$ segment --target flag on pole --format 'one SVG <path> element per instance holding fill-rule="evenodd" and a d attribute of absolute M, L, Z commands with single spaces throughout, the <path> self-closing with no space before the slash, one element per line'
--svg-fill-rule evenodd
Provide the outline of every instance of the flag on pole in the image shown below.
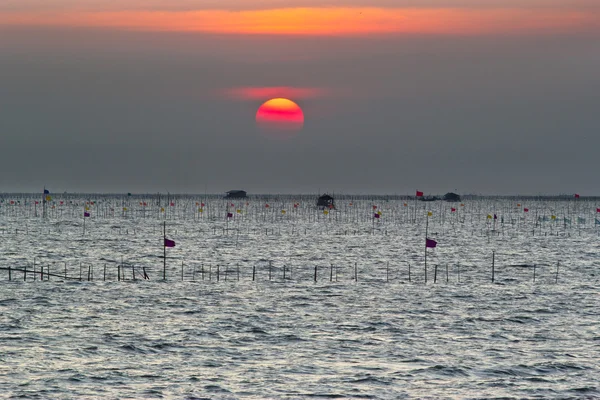
<path fill-rule="evenodd" d="M 175 241 L 165 238 L 164 239 L 164 247 L 175 247 Z"/>
<path fill-rule="evenodd" d="M 600 225 L 600 219 L 599 221 L 596 217 L 595 221 L 595 225 Z"/>
<path fill-rule="evenodd" d="M 528 212 L 530 210 L 528 208 L 524 208 L 523 210 L 524 212 Z"/>
<path fill-rule="evenodd" d="M 84 217 L 90 217 L 90 213 L 88 212 L 84 212 Z"/>
<path fill-rule="evenodd" d="M 452 207 L 451 210 L 451 212 L 456 212 L 456 208 Z"/>
<path fill-rule="evenodd" d="M 432 212 L 429 211 L 427 214 L 427 216 L 432 216 Z"/>
<path fill-rule="evenodd" d="M 494 220 L 497 220 L 498 219 L 496 214 L 494 214 L 493 217 Z"/>
<path fill-rule="evenodd" d="M 437 242 L 436 241 L 432 239 L 426 238 L 426 247 L 429 248 L 435 248 L 437 246 Z"/>
<path fill-rule="evenodd" d="M 416 197 L 423 197 L 424 193 L 422 191 L 418 191 L 417 189 L 416 193 Z"/>
<path fill-rule="evenodd" d="M 381 218 L 379 217 L 381 216 L 377 213 L 374 213 L 373 217 L 377 219 Z"/>
<path fill-rule="evenodd" d="M 373 210 L 376 210 L 378 208 L 376 207 L 378 206 L 374 205 L 372 206 Z"/>
<path fill-rule="evenodd" d="M 598 213 L 600 213 L 600 208 L 597 208 L 596 211 Z"/>
<path fill-rule="evenodd" d="M 233 216 L 233 214 L 229 212 L 227 214 L 227 218 L 232 218 Z"/>
<path fill-rule="evenodd" d="M 45 189 L 44 190 L 44 194 L 50 194 L 49 190 Z"/>
<path fill-rule="evenodd" d="M 576 199 L 580 198 L 580 195 L 578 194 L 574 194 L 574 196 Z"/>

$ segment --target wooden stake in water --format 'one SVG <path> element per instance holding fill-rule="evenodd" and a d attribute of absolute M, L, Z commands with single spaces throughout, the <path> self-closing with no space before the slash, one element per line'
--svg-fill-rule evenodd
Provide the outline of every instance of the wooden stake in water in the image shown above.
<path fill-rule="evenodd" d="M 357 275 L 358 277 L 357 270 L 357 264 L 355 261 L 355 266 L 354 273 L 355 271 L 354 277 L 356 283 L 357 281 Z"/>
<path fill-rule="evenodd" d="M 411 266 L 409 262 L 408 265 L 408 281 L 411 282 Z"/>
<path fill-rule="evenodd" d="M 428 227 L 428 223 L 429 213 L 427 213 L 426 220 L 426 226 L 425 243 L 424 262 L 424 272 L 425 284 L 427 284 L 427 247 Z"/>
<path fill-rule="evenodd" d="M 254 264 L 253 268 L 252 279 L 252 281 L 255 281 L 256 270 L 256 266 Z"/>
<path fill-rule="evenodd" d="M 437 281 L 437 273 L 438 265 L 436 264 L 434 268 L 434 285 Z"/>
<path fill-rule="evenodd" d="M 448 283 L 449 279 L 449 271 L 448 262 L 446 265 L 446 283 Z"/>
<path fill-rule="evenodd" d="M 558 280 L 559 266 L 559 262 L 557 262 L 556 272 L 555 279 L 555 283 L 556 285 Z"/>
<path fill-rule="evenodd" d="M 492 283 L 494 283 L 495 277 L 495 251 L 493 251 L 492 260 Z"/>
<path fill-rule="evenodd" d="M 333 264 L 330 264 L 330 282 L 334 281 L 333 280 Z"/>
<path fill-rule="evenodd" d="M 317 265 L 315 265 L 314 274 L 314 281 L 316 284 L 317 280 L 317 269 L 318 269 Z"/>
<path fill-rule="evenodd" d="M 166 221 L 164 221 L 163 226 L 163 280 L 166 280 Z"/>
<path fill-rule="evenodd" d="M 533 269 L 533 281 L 535 284 L 536 274 L 536 264 L 534 264 Z"/>

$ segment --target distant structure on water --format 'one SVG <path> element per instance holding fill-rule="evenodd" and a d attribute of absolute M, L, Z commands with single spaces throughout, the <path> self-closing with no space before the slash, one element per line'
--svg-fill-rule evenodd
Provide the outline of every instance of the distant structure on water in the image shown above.
<path fill-rule="evenodd" d="M 229 199 L 233 199 L 246 198 L 247 196 L 247 192 L 242 190 L 231 190 L 227 192 L 225 198 Z"/>
<path fill-rule="evenodd" d="M 450 192 L 448 193 L 447 193 L 443 196 L 442 200 L 449 202 L 459 202 L 461 201 L 461 197 L 458 194 Z"/>
<path fill-rule="evenodd" d="M 334 199 L 333 197 L 327 194 L 322 194 L 317 200 L 317 207 L 324 208 L 335 208 Z"/>
<path fill-rule="evenodd" d="M 430 196 L 424 197 L 426 196 L 422 196 L 417 198 L 419 199 L 417 200 L 427 202 L 436 201 L 441 200 L 438 197 L 434 196 Z"/>

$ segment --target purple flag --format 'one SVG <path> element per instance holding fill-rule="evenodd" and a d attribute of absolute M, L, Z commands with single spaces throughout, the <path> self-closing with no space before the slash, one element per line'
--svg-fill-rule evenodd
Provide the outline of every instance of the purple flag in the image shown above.
<path fill-rule="evenodd" d="M 496 220 L 497 220 L 497 216 L 498 215 L 494 214 L 493 219 Z"/>
<path fill-rule="evenodd" d="M 374 216 L 374 218 L 378 218 L 376 219 L 380 218 L 380 215 L 377 213 L 375 213 Z"/>
<path fill-rule="evenodd" d="M 84 217 L 90 217 L 90 213 L 88 212 L 84 212 Z"/>
<path fill-rule="evenodd" d="M 231 213 L 227 213 L 227 218 L 232 218 L 233 216 L 233 214 Z"/>
<path fill-rule="evenodd" d="M 175 241 L 165 238 L 164 241 L 164 247 L 175 247 Z"/>
<path fill-rule="evenodd" d="M 426 238 L 426 248 L 435 248 L 437 246 L 437 242 L 434 240 Z"/>

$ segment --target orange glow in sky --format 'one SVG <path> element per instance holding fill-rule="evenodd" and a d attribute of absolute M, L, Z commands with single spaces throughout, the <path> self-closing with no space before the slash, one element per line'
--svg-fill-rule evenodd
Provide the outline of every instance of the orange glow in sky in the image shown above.
<path fill-rule="evenodd" d="M 263 131 L 275 133 L 292 133 L 301 130 L 304 124 L 304 115 L 302 109 L 294 102 L 288 99 L 282 98 L 274 98 L 263 103 L 259 108 L 256 114 L 256 120 L 257 124 Z"/>
<path fill-rule="evenodd" d="M 460 34 L 560 32 L 564 33 L 589 30 L 600 31 L 599 15 L 582 10 L 538 9 L 533 10 L 509 8 L 505 9 L 410 8 L 356 7 L 312 7 L 256 10 L 134 11 L 87 12 L 73 10 L 40 12 L 30 11 L 0 12 L 0 26 L 47 26 L 103 28 L 130 30 L 200 32 L 234 34 L 317 35 L 339 36 L 350 35 L 397 34 Z"/>

